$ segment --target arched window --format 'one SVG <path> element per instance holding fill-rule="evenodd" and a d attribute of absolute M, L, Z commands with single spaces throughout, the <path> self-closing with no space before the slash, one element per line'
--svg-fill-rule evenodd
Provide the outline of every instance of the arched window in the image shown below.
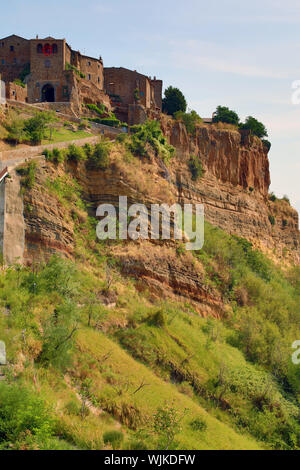
<path fill-rule="evenodd" d="M 49 45 L 48 43 L 44 45 L 43 50 L 44 55 L 48 56 L 51 55 L 52 50 L 52 46 L 51 48 L 50 43 Z"/>
<path fill-rule="evenodd" d="M 37 53 L 42 53 L 43 52 L 43 48 L 42 44 L 38 44 L 37 47 Z"/>
<path fill-rule="evenodd" d="M 58 50 L 57 44 L 53 44 L 52 47 L 52 52 L 53 54 L 57 54 Z"/>

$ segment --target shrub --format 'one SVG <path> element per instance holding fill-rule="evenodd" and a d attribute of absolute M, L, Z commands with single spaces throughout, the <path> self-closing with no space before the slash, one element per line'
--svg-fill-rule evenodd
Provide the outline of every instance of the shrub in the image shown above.
<path fill-rule="evenodd" d="M 169 86 L 165 91 L 165 95 L 163 99 L 162 104 L 163 112 L 165 112 L 168 114 L 173 116 L 176 112 L 181 111 L 185 113 L 187 108 L 187 103 L 185 98 L 182 92 L 177 88 L 175 88 L 171 86 Z"/>
<path fill-rule="evenodd" d="M 192 431 L 197 431 L 202 432 L 206 430 L 207 428 L 207 424 L 201 418 L 197 418 L 190 422 L 190 427 L 194 430 Z"/>
<path fill-rule="evenodd" d="M 271 148 L 271 142 L 266 139 L 262 139 L 262 142 L 265 149 L 267 149 L 267 152 L 269 152 Z"/>
<path fill-rule="evenodd" d="M 269 193 L 269 200 L 272 200 L 270 201 L 275 202 L 277 199 L 276 195 L 275 195 L 273 191 L 270 195 Z"/>
<path fill-rule="evenodd" d="M 116 127 L 116 128 L 120 127 L 121 123 L 121 121 L 120 121 L 114 117 L 109 117 L 111 118 L 88 118 L 90 122 L 91 121 L 100 124 L 112 127 Z"/>
<path fill-rule="evenodd" d="M 155 152 L 155 155 L 161 157 L 166 163 L 170 160 L 174 154 L 175 148 L 168 144 L 166 139 L 163 134 L 160 125 L 159 121 L 147 121 L 144 125 L 131 126 L 131 135 L 125 138 L 126 148 L 135 155 L 138 156 L 150 156 L 149 153 L 148 147 L 152 148 L 152 151 Z"/>
<path fill-rule="evenodd" d="M 86 104 L 86 107 L 90 110 L 95 112 L 101 116 L 105 113 L 106 110 L 104 105 L 102 104 L 101 104 L 98 106 L 94 104 L 90 103 L 92 104 Z"/>
<path fill-rule="evenodd" d="M 203 169 L 201 161 L 200 161 L 199 157 L 192 155 L 189 160 L 188 165 L 190 171 L 192 176 L 192 180 L 196 181 L 197 179 L 202 177 L 203 175 Z"/>
<path fill-rule="evenodd" d="M 45 156 L 46 160 L 56 164 L 63 163 L 64 161 L 64 154 L 63 150 L 57 149 L 59 148 L 54 148 L 51 152 L 49 149 L 45 149 L 42 154 Z"/>
<path fill-rule="evenodd" d="M 252 116 L 248 116 L 245 122 L 246 123 L 241 124 L 240 127 L 242 129 L 250 130 L 253 135 L 255 135 L 260 138 L 267 137 L 268 135 L 267 131 L 264 125 Z"/>
<path fill-rule="evenodd" d="M 97 144 L 93 147 L 88 145 L 84 147 L 88 160 L 86 166 L 90 169 L 100 169 L 105 170 L 109 165 L 110 160 L 109 158 L 111 150 L 111 142 L 104 140 Z"/>
<path fill-rule="evenodd" d="M 165 313 L 161 310 L 158 311 L 152 315 L 151 314 L 148 318 L 148 322 L 149 324 L 160 328 L 164 328 L 165 327 L 167 322 Z"/>
<path fill-rule="evenodd" d="M 196 125 L 201 123 L 202 121 L 201 117 L 195 112 L 197 111 L 192 111 L 189 113 L 185 113 L 181 111 L 179 111 L 174 114 L 175 119 L 177 120 L 181 120 L 185 125 L 187 132 L 193 135 L 195 134 L 196 129 Z"/>
<path fill-rule="evenodd" d="M 25 136 L 24 127 L 24 120 L 20 119 L 21 118 L 17 118 L 4 123 L 4 127 L 8 132 L 8 134 L 6 138 L 7 141 L 12 143 L 17 144 L 22 142 Z"/>
<path fill-rule="evenodd" d="M 86 160 L 86 155 L 83 149 L 83 148 L 77 146 L 73 144 L 70 144 L 67 151 L 67 155 L 66 155 L 68 160 L 71 161 L 78 163 L 78 162 Z"/>
<path fill-rule="evenodd" d="M 21 185 L 27 189 L 32 189 L 34 185 L 35 181 L 36 168 L 37 168 L 36 162 L 32 161 L 27 166 L 23 167 L 17 169 L 18 174 L 22 175 L 21 181 Z"/>
<path fill-rule="evenodd" d="M 60 369 L 64 370 L 72 364 L 72 357 L 71 355 L 74 343 L 74 338 L 78 328 L 76 322 L 76 314 L 77 312 L 75 304 L 71 303 L 70 301 L 66 301 L 55 309 L 54 315 L 45 321 L 43 326 L 42 345 L 42 350 L 38 358 L 39 362 L 46 367 L 50 364 Z"/>
<path fill-rule="evenodd" d="M 238 114 L 234 111 L 231 110 L 227 107 L 222 106 L 218 106 L 216 111 L 213 116 L 213 121 L 214 123 L 221 122 L 231 124 L 238 126 L 240 120 Z"/>
<path fill-rule="evenodd" d="M 47 447 L 48 440 L 54 435 L 55 423 L 42 400 L 25 388 L 16 384 L 10 385 L 4 382 L 0 382 L 0 449 L 32 449 L 38 447 L 42 449 Z"/>
<path fill-rule="evenodd" d="M 103 434 L 103 440 L 104 444 L 111 444 L 114 450 L 120 449 L 122 443 L 124 439 L 124 436 L 122 432 L 120 431 L 112 430 L 114 431 L 108 431 Z"/>
<path fill-rule="evenodd" d="M 19 79 L 15 79 L 14 82 L 16 84 L 22 87 L 23 88 L 25 88 L 26 85 Z"/>
<path fill-rule="evenodd" d="M 79 71 L 76 67 L 67 62 L 66 65 L 66 70 L 73 71 L 81 78 L 86 78 L 86 76 L 83 72 Z"/>

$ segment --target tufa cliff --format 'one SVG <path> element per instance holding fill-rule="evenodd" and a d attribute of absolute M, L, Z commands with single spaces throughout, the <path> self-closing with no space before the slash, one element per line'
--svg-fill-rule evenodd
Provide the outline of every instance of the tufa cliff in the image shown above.
<path fill-rule="evenodd" d="M 284 200 L 271 201 L 268 194 L 270 182 L 268 152 L 260 140 L 247 134 L 225 128 L 199 126 L 194 136 L 188 135 L 184 125 L 179 122 L 167 120 L 161 124 L 169 142 L 176 148 L 176 155 L 168 166 L 150 150 L 147 157 L 139 158 L 127 155 L 123 145 L 116 142 L 112 145 L 109 164 L 106 169 L 93 169 L 83 161 L 77 163 L 68 161 L 57 166 L 40 158 L 36 168 L 34 186 L 16 197 L 20 176 L 15 172 L 11 172 L 12 178 L 6 182 L 6 200 L 15 200 L 14 208 L 19 208 L 18 231 L 8 221 L 6 233 L 16 234 L 4 240 L 10 263 L 17 257 L 29 265 L 50 257 L 54 253 L 60 253 L 69 258 L 84 256 L 79 250 L 78 233 L 82 232 L 81 246 L 97 244 L 94 226 L 90 235 L 86 228 L 89 216 L 95 218 L 96 208 L 103 203 L 111 203 L 117 206 L 120 194 L 128 197 L 128 203 L 145 203 L 148 207 L 152 203 L 203 203 L 205 207 L 205 220 L 227 232 L 248 239 L 256 247 L 267 253 L 275 260 L 283 264 L 300 263 L 300 239 L 298 227 L 298 213 Z M 136 278 L 141 289 L 149 289 L 154 297 L 178 295 L 196 302 L 199 313 L 205 315 L 223 316 L 226 310 L 218 293 L 206 283 L 201 266 L 193 257 L 177 257 L 173 242 L 145 241 L 137 243 L 128 241 L 122 244 L 112 244 L 110 248 L 112 256 L 119 260 L 123 273 Z M 193 182 L 188 163 L 192 154 L 201 160 L 204 172 L 203 176 Z M 74 202 L 74 194 L 79 194 L 88 206 L 87 210 Z M 61 194 L 68 194 L 68 188 L 71 189 L 67 205 L 61 198 Z"/>

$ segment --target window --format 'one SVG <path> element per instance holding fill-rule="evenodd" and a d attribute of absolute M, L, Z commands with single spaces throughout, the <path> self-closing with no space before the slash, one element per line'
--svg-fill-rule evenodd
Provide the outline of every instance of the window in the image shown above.
<path fill-rule="evenodd" d="M 3 65 L 5 65 L 5 60 L 3 58 L 1 61 L 2 66 Z"/>
<path fill-rule="evenodd" d="M 98 83 L 100 83 L 100 77 L 98 77 Z"/>
<path fill-rule="evenodd" d="M 91 76 L 92 75 L 88 74 L 88 80 L 91 80 Z"/>
<path fill-rule="evenodd" d="M 50 68 L 51 66 L 51 61 L 48 59 L 46 59 L 45 62 L 45 66 L 46 68 Z"/>
<path fill-rule="evenodd" d="M 88 66 L 91 66 L 91 62 L 89 60 L 88 62 Z"/>
<path fill-rule="evenodd" d="M 15 57 L 13 60 L 14 65 L 15 64 L 17 63 L 17 59 Z"/>
<path fill-rule="evenodd" d="M 43 48 L 42 44 L 38 44 L 37 47 L 37 53 L 42 53 L 43 52 Z"/>
<path fill-rule="evenodd" d="M 10 51 L 14 51 L 14 46 L 12 44 L 10 47 Z"/>
<path fill-rule="evenodd" d="M 53 54 L 57 54 L 58 50 L 57 44 L 53 44 L 52 47 L 52 52 Z"/>

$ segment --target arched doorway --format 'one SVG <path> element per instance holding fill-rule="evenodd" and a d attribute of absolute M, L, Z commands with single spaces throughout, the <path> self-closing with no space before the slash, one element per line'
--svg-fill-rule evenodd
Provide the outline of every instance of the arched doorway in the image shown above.
<path fill-rule="evenodd" d="M 55 100 L 55 91 L 53 86 L 49 84 L 46 84 L 42 89 L 42 96 L 41 98 L 42 102 L 54 102 Z"/>

